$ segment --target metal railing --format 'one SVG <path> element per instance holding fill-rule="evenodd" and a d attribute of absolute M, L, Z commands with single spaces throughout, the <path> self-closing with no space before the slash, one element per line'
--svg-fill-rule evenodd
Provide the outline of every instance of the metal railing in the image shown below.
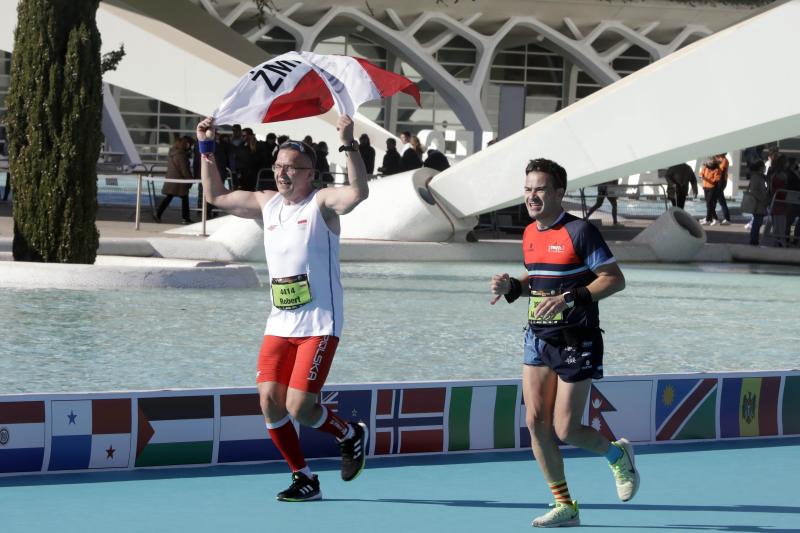
<path fill-rule="evenodd" d="M 167 178 L 164 176 L 166 169 L 163 172 L 155 169 L 165 167 L 160 164 L 154 164 L 149 167 L 142 165 L 131 170 L 136 173 L 136 196 L 135 219 L 135 230 L 140 230 L 141 211 L 142 181 L 146 182 L 150 199 L 151 208 L 155 209 L 154 201 L 155 193 L 155 183 L 159 182 L 163 183 L 166 182 L 188 184 L 202 183 L 200 179 L 191 180 Z M 201 214 L 201 232 L 198 236 L 208 236 L 206 231 L 207 215 L 207 203 L 204 195 L 201 194 L 202 199 Z"/>

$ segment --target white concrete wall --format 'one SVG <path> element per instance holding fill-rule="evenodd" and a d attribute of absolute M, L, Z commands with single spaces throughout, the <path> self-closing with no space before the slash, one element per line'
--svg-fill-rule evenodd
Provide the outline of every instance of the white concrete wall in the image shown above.
<path fill-rule="evenodd" d="M 701 157 L 800 134 L 800 73 L 795 66 L 797 52 L 800 48 L 800 1 L 793 0 L 676 52 L 490 147 L 436 176 L 430 186 L 437 198 L 455 215 L 461 217 L 490 211 L 521 202 L 525 166 L 530 158 L 546 157 L 562 164 L 568 172 L 570 190 Z M 770 73 L 781 72 L 773 82 Z"/>

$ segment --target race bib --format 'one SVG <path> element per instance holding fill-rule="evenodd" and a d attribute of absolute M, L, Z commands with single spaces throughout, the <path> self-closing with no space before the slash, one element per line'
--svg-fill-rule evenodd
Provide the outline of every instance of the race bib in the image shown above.
<path fill-rule="evenodd" d="M 539 325 L 543 325 L 558 324 L 563 322 L 563 312 L 560 312 L 548 319 L 544 319 L 543 317 L 536 317 L 536 309 L 541 302 L 550 295 L 545 295 L 541 293 L 536 293 L 532 292 L 529 299 L 529 314 L 528 318 L 529 322 Z"/>
<path fill-rule="evenodd" d="M 298 308 L 312 301 L 312 297 L 307 275 L 304 274 L 296 276 L 280 278 L 272 278 L 271 283 L 273 304 L 276 308 L 284 310 L 290 310 Z"/>

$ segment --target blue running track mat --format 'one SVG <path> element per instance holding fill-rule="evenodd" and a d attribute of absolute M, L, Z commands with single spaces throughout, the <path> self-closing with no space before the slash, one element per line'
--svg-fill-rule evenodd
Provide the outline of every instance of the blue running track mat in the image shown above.
<path fill-rule="evenodd" d="M 310 465 L 320 476 L 324 500 L 299 504 L 276 502 L 274 495 L 289 485 L 291 477 L 283 464 L 269 464 L 150 470 L 86 474 L 66 474 L 0 478 L 0 527 L 3 532 L 185 532 L 190 533 L 244 531 L 281 532 L 297 531 L 346 532 L 498 532 L 531 531 L 530 520 L 545 512 L 551 496 L 529 452 L 369 459 L 367 469 L 353 482 L 340 481 L 337 460 L 312 461 Z M 565 452 L 568 487 L 581 506 L 582 531 L 656 532 L 661 531 L 800 532 L 800 439 L 792 440 L 638 447 L 636 457 L 643 481 L 639 493 L 630 503 L 618 502 L 612 477 L 604 459 L 572 451 Z"/>

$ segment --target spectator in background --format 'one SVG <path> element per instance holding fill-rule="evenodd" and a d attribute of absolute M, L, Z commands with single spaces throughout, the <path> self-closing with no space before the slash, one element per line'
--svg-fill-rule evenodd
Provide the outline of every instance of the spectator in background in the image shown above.
<path fill-rule="evenodd" d="M 788 185 L 788 168 L 789 162 L 787 157 L 780 153 L 773 161 L 768 174 L 768 191 L 770 206 L 768 213 L 770 217 L 770 223 L 765 224 L 764 236 L 771 234 L 773 245 L 782 247 L 787 245 L 786 236 L 786 231 L 788 208 L 788 204 L 782 201 L 782 195 L 781 191 L 786 189 Z"/>
<path fill-rule="evenodd" d="M 615 186 L 619 182 L 616 180 L 612 180 L 602 183 L 597 186 L 597 198 L 595 204 L 588 210 L 584 220 L 589 220 L 590 216 L 601 206 L 606 198 L 611 205 L 611 212 L 613 224 L 615 226 L 619 226 L 617 215 L 617 198 L 614 192 L 608 190 L 608 186 Z"/>
<path fill-rule="evenodd" d="M 787 221 L 785 233 L 788 244 L 796 244 L 800 235 L 800 205 L 789 203 L 787 206 Z M 797 159 L 793 157 L 789 159 L 787 171 L 787 190 L 796 192 L 800 190 L 800 169 L 798 169 Z M 794 234 L 792 239 L 790 239 L 790 231 L 794 225 Z"/>
<path fill-rule="evenodd" d="M 315 145 L 316 163 L 315 172 L 316 170 L 317 179 L 321 180 L 324 184 L 331 184 L 335 181 L 330 171 L 330 167 L 327 159 L 328 151 L 328 147 L 326 142 L 322 141 Z"/>
<path fill-rule="evenodd" d="M 316 145 L 315 145 L 311 136 L 310 135 L 306 135 L 303 139 L 303 142 L 315 149 L 316 149 Z"/>
<path fill-rule="evenodd" d="M 725 190 L 727 185 L 728 179 L 729 162 L 725 153 L 714 156 L 718 163 L 720 171 L 720 180 L 717 185 L 718 190 L 717 194 L 717 198 L 723 214 L 723 218 L 720 222 L 721 225 L 726 225 L 730 224 L 730 213 L 727 205 L 727 201 L 725 195 Z"/>
<path fill-rule="evenodd" d="M 239 146 L 235 148 L 236 170 L 239 176 L 238 189 L 249 191 L 255 191 L 259 171 L 262 166 L 260 155 L 257 148 L 257 141 L 252 129 L 246 127 L 242 132 L 242 142 Z"/>
<path fill-rule="evenodd" d="M 4 125 L 0 125 L 0 156 L 5 158 L 8 154 L 7 139 L 6 129 Z M 6 180 L 3 194 L 2 201 L 7 201 L 10 193 L 11 187 L 11 180 L 10 169 L 7 169 L 6 174 Z"/>
<path fill-rule="evenodd" d="M 396 140 L 392 138 L 386 138 L 386 151 L 383 159 L 382 166 L 377 169 L 381 174 L 386 176 L 398 173 L 401 171 L 401 157 L 396 147 Z"/>
<path fill-rule="evenodd" d="M 268 133 L 265 141 L 262 145 L 262 163 L 264 168 L 270 169 L 274 163 L 276 150 L 278 145 L 276 135 L 275 133 Z"/>
<path fill-rule="evenodd" d="M 706 217 L 700 223 L 703 225 L 716 225 L 718 221 L 716 213 L 716 209 L 718 190 L 717 186 L 721 177 L 721 172 L 719 168 L 719 163 L 715 157 L 706 160 L 701 168 L 700 173 L 706 204 Z"/>
<path fill-rule="evenodd" d="M 189 158 L 195 141 L 190 137 L 184 136 L 176 139 L 169 151 L 166 178 L 170 179 L 189 180 L 193 179 L 190 169 Z M 155 222 L 161 222 L 161 217 L 175 196 L 181 198 L 181 215 L 183 224 L 191 224 L 189 209 L 189 193 L 192 183 L 184 184 L 176 182 L 164 182 L 161 193 L 165 195 L 154 216 Z"/>
<path fill-rule="evenodd" d="M 243 142 L 243 138 L 242 129 L 239 124 L 234 124 L 232 127 L 231 144 L 234 148 L 240 146 Z"/>
<path fill-rule="evenodd" d="M 401 170 L 406 171 L 413 170 L 422 167 L 422 155 L 424 152 L 424 148 L 421 144 L 416 136 L 409 136 L 409 142 L 402 147 L 401 154 Z"/>
<path fill-rule="evenodd" d="M 445 155 L 439 151 L 435 149 L 427 149 L 427 156 L 423 164 L 424 167 L 431 168 L 440 171 L 442 171 L 450 167 L 449 161 Z"/>
<path fill-rule="evenodd" d="M 376 156 L 375 149 L 371 145 L 370 140 L 366 132 L 359 137 L 359 151 L 365 164 L 367 172 L 370 176 L 374 173 L 375 157 Z"/>
<path fill-rule="evenodd" d="M 769 203 L 769 199 L 768 188 L 764 172 L 765 168 L 764 162 L 759 159 L 749 165 L 748 174 L 749 183 L 748 188 L 743 197 L 741 206 L 742 212 L 752 214 L 752 219 L 750 229 L 750 239 L 749 243 L 754 246 L 759 244 L 759 237 L 760 231 Z"/>
<path fill-rule="evenodd" d="M 401 145 L 401 153 L 403 148 L 411 142 L 411 133 L 408 131 L 404 131 L 399 134 L 399 137 Z"/>
<path fill-rule="evenodd" d="M 668 186 L 668 195 L 672 205 L 683 209 L 688 193 L 689 185 L 691 185 L 693 196 L 696 198 L 698 194 L 697 180 L 693 170 L 686 162 L 671 166 L 667 170 L 665 176 Z"/>

